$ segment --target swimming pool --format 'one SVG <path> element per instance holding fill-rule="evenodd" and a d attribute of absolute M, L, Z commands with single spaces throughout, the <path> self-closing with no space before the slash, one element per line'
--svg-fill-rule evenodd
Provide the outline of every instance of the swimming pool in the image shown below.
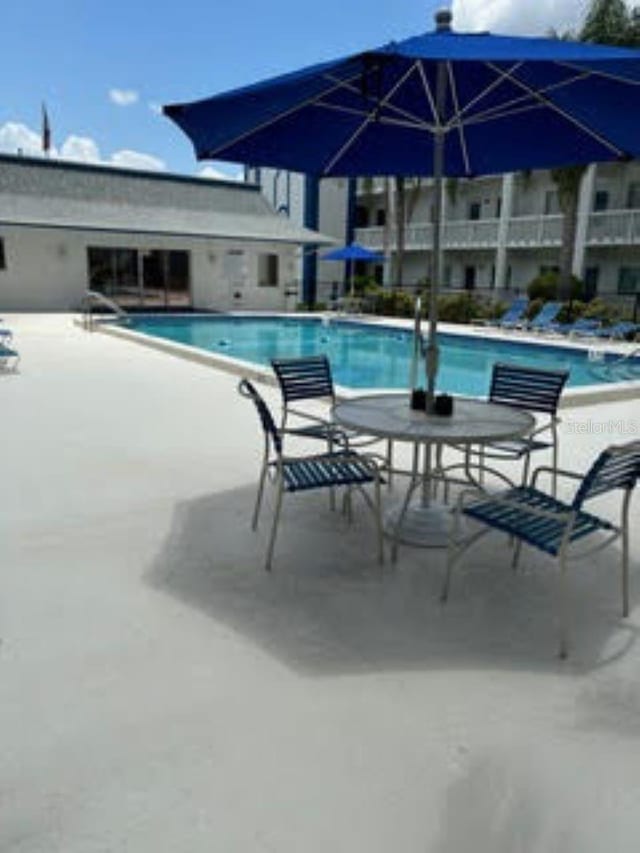
<path fill-rule="evenodd" d="M 324 353 L 329 357 L 336 383 L 347 388 L 408 388 L 412 334 L 410 330 L 349 320 L 298 317 L 213 315 L 173 316 L 129 315 L 126 326 L 133 331 L 267 367 L 271 359 Z M 588 350 L 546 343 L 542 344 L 500 340 L 474 335 L 439 333 L 438 338 L 441 349 L 438 390 L 471 395 L 486 395 L 493 365 L 497 361 L 506 361 L 545 368 L 570 370 L 569 386 L 577 387 L 640 379 L 640 357 L 628 359 L 622 365 L 619 354 L 597 352 L 597 361 Z"/>

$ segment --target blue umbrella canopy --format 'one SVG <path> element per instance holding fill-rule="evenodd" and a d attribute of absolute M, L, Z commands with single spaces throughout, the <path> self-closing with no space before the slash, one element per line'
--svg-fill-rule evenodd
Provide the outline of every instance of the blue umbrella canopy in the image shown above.
<path fill-rule="evenodd" d="M 640 51 L 558 40 L 455 33 L 443 26 L 433 32 L 317 65 L 199 101 L 165 106 L 164 111 L 192 140 L 198 159 L 220 159 L 282 168 L 323 176 L 384 175 L 430 175 L 435 173 L 434 138 L 444 135 L 443 174 L 460 177 L 640 156 Z"/>
<path fill-rule="evenodd" d="M 442 189 L 444 176 L 461 177 L 640 157 L 640 51 L 552 39 L 496 36 L 488 33 L 464 34 L 451 32 L 449 10 L 437 13 L 435 31 L 317 65 L 200 101 L 164 106 L 163 111 L 191 138 L 198 159 L 219 159 L 280 168 L 321 176 L 434 175 L 435 187 L 433 262 L 430 293 L 429 330 L 426 364 L 429 406 L 433 403 L 438 362 L 436 333 L 438 284 L 441 276 Z"/>
<path fill-rule="evenodd" d="M 321 256 L 321 260 L 348 261 L 383 262 L 385 259 L 383 255 L 360 245 L 356 243 L 351 244 L 329 251 Z"/>

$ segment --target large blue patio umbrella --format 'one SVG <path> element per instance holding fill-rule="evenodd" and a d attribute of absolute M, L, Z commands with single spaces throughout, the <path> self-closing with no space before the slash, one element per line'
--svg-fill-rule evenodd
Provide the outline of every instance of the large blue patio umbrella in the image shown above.
<path fill-rule="evenodd" d="M 220 159 L 287 169 L 320 176 L 433 175 L 435 182 L 434 240 L 430 301 L 430 327 L 427 367 L 429 401 L 433 400 L 437 369 L 436 300 L 441 270 L 442 192 L 444 176 L 464 177 L 599 161 L 626 160 L 640 156 L 640 51 L 549 39 L 494 36 L 488 33 L 460 34 L 450 31 L 451 13 L 443 11 L 436 15 L 436 31 L 313 66 L 196 102 L 165 106 L 164 111 L 191 139 L 198 159 Z"/>
<path fill-rule="evenodd" d="M 353 297 L 354 289 L 354 262 L 359 261 L 380 263 L 385 261 L 384 255 L 369 249 L 357 243 L 353 242 L 345 246 L 332 250 L 320 256 L 322 260 L 342 261 L 351 262 L 350 287 L 350 293 Z"/>

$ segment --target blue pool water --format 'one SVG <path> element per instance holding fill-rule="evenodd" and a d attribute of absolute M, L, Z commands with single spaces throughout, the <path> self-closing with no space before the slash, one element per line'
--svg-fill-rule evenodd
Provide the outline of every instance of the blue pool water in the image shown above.
<path fill-rule="evenodd" d="M 408 386 L 412 335 L 410 331 L 343 320 L 324 321 L 320 318 L 241 317 L 228 315 L 212 316 L 133 316 L 128 319 L 128 327 L 135 331 L 265 366 L 275 357 L 290 357 L 325 353 L 330 358 L 335 382 L 348 388 L 404 388 Z M 438 379 L 439 390 L 471 395 L 486 395 L 493 364 L 498 360 L 554 369 L 570 370 L 569 385 L 574 387 L 640 378 L 640 357 L 618 364 L 619 356 L 609 354 L 594 361 L 587 351 L 550 344 L 537 345 L 514 341 L 497 341 L 477 336 L 442 333 L 438 335 L 441 352 Z"/>

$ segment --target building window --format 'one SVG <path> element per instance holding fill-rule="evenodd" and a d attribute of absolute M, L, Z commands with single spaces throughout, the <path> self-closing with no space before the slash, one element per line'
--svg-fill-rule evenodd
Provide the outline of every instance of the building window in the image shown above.
<path fill-rule="evenodd" d="M 386 211 L 383 209 L 378 209 L 376 212 L 376 226 L 380 227 L 384 227 L 386 223 Z"/>
<path fill-rule="evenodd" d="M 361 205 L 357 205 L 355 211 L 355 228 L 365 228 L 369 226 L 369 214 L 368 210 L 365 206 Z"/>
<path fill-rule="evenodd" d="M 468 219 L 473 221 L 481 219 L 481 203 L 476 201 L 469 204 L 468 213 Z"/>
<path fill-rule="evenodd" d="M 6 259 L 4 245 L 4 240 L 0 236 L 0 270 L 6 269 Z"/>
<path fill-rule="evenodd" d="M 640 267 L 620 267 L 618 278 L 618 295 L 631 295 L 640 292 Z"/>
<path fill-rule="evenodd" d="M 544 215 L 555 215 L 561 212 L 559 201 L 559 195 L 557 190 L 549 190 L 545 192 L 544 209 Z"/>
<path fill-rule="evenodd" d="M 609 195 L 608 191 L 604 190 L 600 190 L 595 192 L 594 198 L 593 209 L 594 212 L 598 212 L 607 211 L 609 204 Z"/>
<path fill-rule="evenodd" d="M 597 294 L 599 274 L 599 267 L 595 266 L 585 268 L 584 281 L 584 295 L 585 301 L 589 301 L 594 298 Z"/>
<path fill-rule="evenodd" d="M 278 287 L 278 282 L 279 256 L 276 254 L 260 254 L 258 257 L 258 286 L 263 287 Z"/>
<path fill-rule="evenodd" d="M 503 198 L 499 197 L 496 199 L 495 210 L 495 218 L 499 219 L 501 217 L 502 207 L 502 199 Z"/>
<path fill-rule="evenodd" d="M 627 209 L 636 209 L 640 208 L 640 182 L 633 182 L 629 184 L 627 195 Z"/>
<path fill-rule="evenodd" d="M 88 280 L 90 288 L 113 299 L 123 306 L 178 306 L 187 307 L 190 303 L 190 257 L 187 251 L 149 250 L 140 251 L 132 248 L 97 247 L 87 247 Z"/>

